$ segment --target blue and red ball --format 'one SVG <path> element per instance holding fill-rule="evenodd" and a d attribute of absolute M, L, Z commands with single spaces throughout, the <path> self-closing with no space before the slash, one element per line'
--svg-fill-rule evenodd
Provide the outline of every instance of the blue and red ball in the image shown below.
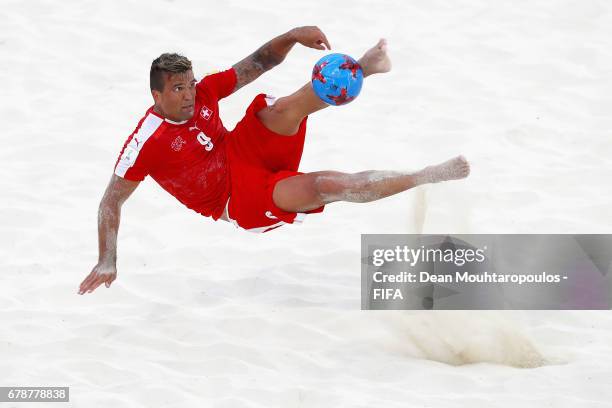
<path fill-rule="evenodd" d="M 363 81 L 363 71 L 359 63 L 349 56 L 344 54 L 334 53 L 323 57 L 316 63 L 313 69 L 311 82 L 315 93 L 320 99 L 328 104 L 337 106 L 346 104 L 354 100 L 360 93 Z"/>

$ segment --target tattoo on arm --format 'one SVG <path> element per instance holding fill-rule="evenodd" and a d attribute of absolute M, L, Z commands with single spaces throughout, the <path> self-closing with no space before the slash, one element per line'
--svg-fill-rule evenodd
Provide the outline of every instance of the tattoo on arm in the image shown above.
<path fill-rule="evenodd" d="M 233 66 L 236 72 L 237 81 L 234 92 L 253 81 L 265 72 L 269 70 L 282 62 L 286 55 L 281 55 L 273 50 L 270 42 L 268 42 L 253 53 Z"/>

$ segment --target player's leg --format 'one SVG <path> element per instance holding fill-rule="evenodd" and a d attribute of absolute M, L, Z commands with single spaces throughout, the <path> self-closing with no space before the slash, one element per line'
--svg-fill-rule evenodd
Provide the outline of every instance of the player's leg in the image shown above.
<path fill-rule="evenodd" d="M 468 177 L 470 170 L 469 164 L 463 156 L 458 156 L 443 163 L 427 167 L 417 172 L 367 171 L 352 174 L 329 171 L 308 173 L 287 178 L 279 181 L 274 188 L 273 195 L 274 203 L 281 209 L 291 212 L 305 212 L 335 201 L 361 202 L 369 202 L 393 195 L 419 185 L 463 178 Z"/>
<path fill-rule="evenodd" d="M 273 105 L 258 112 L 257 115 L 261 122 L 269 129 L 281 135 L 292 135 L 296 133 L 303 118 L 312 113 L 329 106 L 317 97 L 312 88 L 311 83 L 308 83 L 294 93 L 288 96 L 280 98 Z M 386 40 L 381 39 L 377 44 L 366 52 L 358 61 L 362 68 L 364 73 L 364 77 L 379 73 L 389 72 L 391 68 L 391 62 L 387 54 L 387 45 Z"/>

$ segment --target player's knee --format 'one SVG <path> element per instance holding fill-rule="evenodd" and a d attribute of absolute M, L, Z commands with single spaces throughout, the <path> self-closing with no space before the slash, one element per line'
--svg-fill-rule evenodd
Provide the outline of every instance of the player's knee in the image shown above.
<path fill-rule="evenodd" d="M 315 190 L 320 200 L 327 203 L 329 202 L 343 200 L 345 195 L 355 187 L 355 181 L 353 175 L 339 172 L 326 172 L 319 175 L 315 178 L 314 184 Z"/>
<path fill-rule="evenodd" d="M 293 104 L 289 101 L 287 97 L 282 97 L 275 100 L 273 104 L 261 110 L 260 112 L 271 117 L 285 117 L 289 116 L 294 112 L 295 108 Z"/>
<path fill-rule="evenodd" d="M 317 177 L 315 181 L 316 190 L 322 202 L 328 203 L 335 201 L 368 202 L 375 199 L 371 193 L 372 180 L 363 173 L 350 174 L 337 172 L 327 172 Z"/>
<path fill-rule="evenodd" d="M 261 110 L 256 115 L 265 127 L 274 132 L 284 135 L 292 135 L 296 133 L 302 119 L 291 104 L 283 100 L 285 98 L 280 98 L 275 104 Z"/>

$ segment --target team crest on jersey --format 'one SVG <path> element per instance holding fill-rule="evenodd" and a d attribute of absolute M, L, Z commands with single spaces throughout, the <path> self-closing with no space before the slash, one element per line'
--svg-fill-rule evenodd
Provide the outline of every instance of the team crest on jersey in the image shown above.
<path fill-rule="evenodd" d="M 183 145 L 187 143 L 181 136 L 177 136 L 173 142 L 172 141 L 171 147 L 173 150 L 177 152 L 181 150 L 183 146 Z"/>
<path fill-rule="evenodd" d="M 207 107 L 205 106 L 201 108 L 200 115 L 203 119 L 208 120 L 210 119 L 213 113 L 213 111 Z"/>

